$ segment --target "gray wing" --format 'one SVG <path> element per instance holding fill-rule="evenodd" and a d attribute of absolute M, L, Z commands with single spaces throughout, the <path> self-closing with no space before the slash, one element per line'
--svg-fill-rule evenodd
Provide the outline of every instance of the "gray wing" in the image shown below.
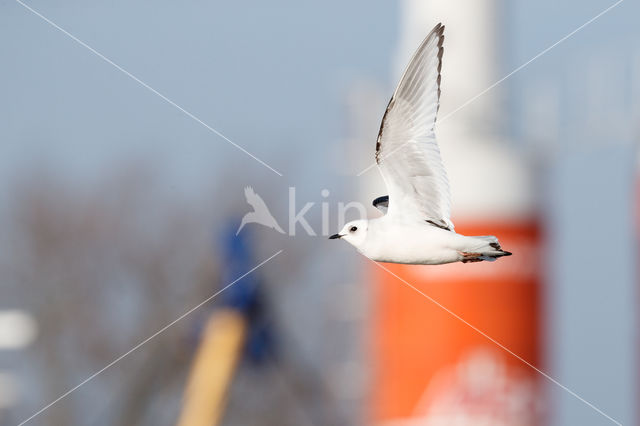
<path fill-rule="evenodd" d="M 450 220 L 450 199 L 448 178 L 442 163 L 434 129 L 439 105 L 442 56 L 443 56 L 444 26 L 438 23 L 423 41 L 411 60 L 400 81 L 387 107 L 381 124 L 376 147 L 376 161 L 387 186 L 391 201 L 387 214 L 406 221 L 427 221 L 437 226 L 453 230 L 453 225 Z"/>

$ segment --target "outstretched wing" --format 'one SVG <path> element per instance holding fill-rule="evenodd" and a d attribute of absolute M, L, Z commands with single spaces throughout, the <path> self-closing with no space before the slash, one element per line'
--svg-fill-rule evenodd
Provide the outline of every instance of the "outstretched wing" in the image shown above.
<path fill-rule="evenodd" d="M 440 227 L 452 230 L 453 226 L 450 220 L 450 199 L 448 178 L 442 163 L 434 129 L 439 105 L 442 56 L 443 56 L 444 26 L 439 23 L 423 41 L 411 60 L 400 81 L 387 107 L 381 124 L 376 147 L 376 160 L 388 189 L 390 201 L 388 214 L 406 221 L 427 221 Z"/>

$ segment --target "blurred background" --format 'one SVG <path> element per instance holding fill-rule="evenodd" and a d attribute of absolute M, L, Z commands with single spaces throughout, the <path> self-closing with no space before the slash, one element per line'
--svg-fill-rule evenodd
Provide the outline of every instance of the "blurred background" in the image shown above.
<path fill-rule="evenodd" d="M 417 0 L 303 3 L 299 2 L 49 2 L 33 0 L 26 3 L 43 17 L 13 1 L 0 3 L 0 417 L 0 424 L 83 425 L 575 425 L 638 424 L 637 259 L 637 142 L 640 135 L 640 5 L 630 1 Z M 514 256 L 494 263 L 387 267 L 416 289 L 376 266 L 347 245 L 325 239 L 340 227 L 338 210 L 354 199 L 366 204 L 385 191 L 376 169 L 358 175 L 371 163 L 380 120 L 398 78 L 421 39 L 441 20 L 446 26 L 438 136 L 451 183 L 456 231 L 476 235 L 495 234 Z M 243 190 L 248 185 L 260 195 L 285 233 L 250 223 L 235 235 L 243 215 L 251 210 Z M 47 18 L 276 170 L 270 170 L 43 19 Z M 543 55 L 535 57 L 595 17 L 593 21 Z M 308 227 L 294 217 L 303 210 Z"/>

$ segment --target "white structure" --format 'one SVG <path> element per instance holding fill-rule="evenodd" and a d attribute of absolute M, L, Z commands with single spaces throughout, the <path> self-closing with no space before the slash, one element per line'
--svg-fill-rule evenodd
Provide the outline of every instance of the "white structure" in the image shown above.
<path fill-rule="evenodd" d="M 35 339 L 37 332 L 37 325 L 34 318 L 28 313 L 22 310 L 13 309 L 11 310 L 0 310 L 0 350 L 17 349 L 21 349 L 27 347 Z"/>
<path fill-rule="evenodd" d="M 453 221 L 465 220 L 468 214 L 475 220 L 489 218 L 498 220 L 528 217 L 531 211 L 532 201 L 531 183 L 527 168 L 522 161 L 509 147 L 501 137 L 500 128 L 506 120 L 501 112 L 500 85 L 490 88 L 500 79 L 497 50 L 501 26 L 499 22 L 498 7 L 500 3 L 496 0 L 466 0 L 454 2 L 443 0 L 405 0 L 401 6 L 402 31 L 397 58 L 396 75 L 400 75 L 412 53 L 433 26 L 440 21 L 446 26 L 445 32 L 441 104 L 436 131 L 445 166 L 448 171 L 452 195 Z M 482 185 L 482 182 L 500 182 L 500 185 Z"/>

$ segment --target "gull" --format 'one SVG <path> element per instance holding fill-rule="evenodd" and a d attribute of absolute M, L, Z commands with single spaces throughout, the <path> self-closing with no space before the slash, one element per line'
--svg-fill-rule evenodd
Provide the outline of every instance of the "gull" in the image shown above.
<path fill-rule="evenodd" d="M 406 264 L 435 265 L 456 262 L 469 262 L 492 261 L 512 253 L 502 250 L 496 236 L 467 236 L 456 233 L 450 218 L 450 198 L 448 178 L 442 162 L 434 131 L 439 104 L 442 58 L 443 54 L 444 26 L 439 22 L 427 36 L 416 51 L 404 73 L 385 111 L 377 138 L 375 158 L 389 194 L 375 199 L 372 204 L 386 214 L 379 218 L 358 220 L 347 223 L 340 232 L 329 237 L 346 241 L 367 257 L 375 261 Z"/>
<path fill-rule="evenodd" d="M 242 219 L 236 234 L 237 235 L 247 223 L 257 223 L 275 230 L 282 234 L 285 233 L 284 232 L 270 212 L 263 199 L 254 191 L 252 187 L 248 186 L 244 189 L 246 201 L 252 208 L 253 206 L 254 211 L 245 214 Z"/>

